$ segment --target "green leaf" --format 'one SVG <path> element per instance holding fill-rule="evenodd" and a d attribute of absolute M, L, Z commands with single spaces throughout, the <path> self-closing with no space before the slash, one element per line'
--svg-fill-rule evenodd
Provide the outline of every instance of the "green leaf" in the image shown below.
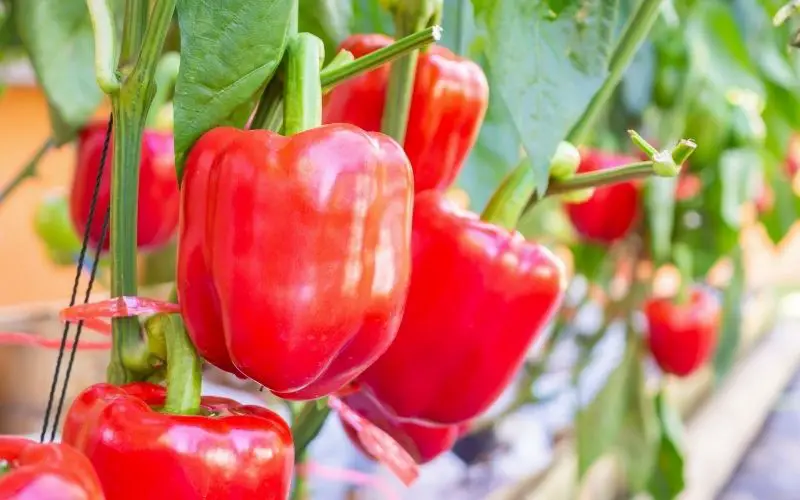
<path fill-rule="evenodd" d="M 591 99 L 605 81 L 615 25 L 617 0 L 588 0 L 581 2 L 561 2 L 562 9 L 555 20 L 548 1 L 540 0 L 473 0 L 477 25 L 485 30 L 482 45 L 492 73 L 499 76 L 493 83 L 492 91 L 504 101 L 524 147 L 532 161 L 538 193 L 542 193 L 547 185 L 550 158 L 575 122 L 580 118 Z"/>
<path fill-rule="evenodd" d="M 17 31 L 29 55 L 38 80 L 44 91 L 50 112 L 54 138 L 58 146 L 73 139 L 76 131 L 90 119 L 100 103 L 103 94 L 96 82 L 94 66 L 94 45 L 92 27 L 85 0 L 28 0 L 15 3 L 13 11 Z"/>
<path fill-rule="evenodd" d="M 579 477 L 583 476 L 595 461 L 611 450 L 617 442 L 624 425 L 630 397 L 630 377 L 639 361 L 637 356 L 635 346 L 629 344 L 620 363 L 608 378 L 605 385 L 600 391 L 592 402 L 579 410 L 576 419 L 577 448 Z"/>
<path fill-rule="evenodd" d="M 628 394 L 627 409 L 623 423 L 623 428 L 618 440 L 618 445 L 625 465 L 626 477 L 629 491 L 635 493 L 645 490 L 654 472 L 660 439 L 658 418 L 653 398 L 646 391 L 645 376 L 641 361 L 637 358 L 632 364 L 628 376 Z M 631 335 L 628 340 L 630 349 L 638 351 L 641 344 L 639 338 Z"/>
<path fill-rule="evenodd" d="M 390 14 L 386 9 L 382 7 L 380 0 L 352 0 L 353 17 L 351 23 L 351 31 L 354 33 L 382 33 L 390 35 L 394 34 L 394 26 L 392 18 Z"/>
<path fill-rule="evenodd" d="M 223 125 L 242 127 L 253 110 L 257 94 L 274 74 L 282 58 L 285 49 L 292 16 L 297 15 L 295 2 L 280 0 L 180 0 L 177 7 L 178 19 L 181 32 L 181 64 L 175 90 L 174 106 L 175 122 L 175 149 L 177 166 L 181 169 L 190 148 L 199 137 L 212 128 Z"/>
<path fill-rule="evenodd" d="M 648 485 L 648 491 L 654 500 L 672 500 L 678 497 L 685 487 L 683 440 L 683 427 L 680 417 L 672 406 L 668 404 L 662 391 L 656 396 L 656 407 L 659 419 L 660 429 L 660 444 L 657 459 L 657 465 Z"/>
<path fill-rule="evenodd" d="M 648 179 L 646 191 L 646 205 L 651 248 L 656 263 L 662 263 L 668 259 L 671 253 L 672 238 L 674 225 L 675 209 L 675 192 L 677 184 L 677 178 L 655 178 Z"/>
<path fill-rule="evenodd" d="M 325 46 L 326 62 L 336 55 L 339 44 L 349 35 L 353 16 L 353 9 L 351 3 L 338 0 L 299 0 L 299 31 L 311 33 L 320 38 Z"/>
<path fill-rule="evenodd" d="M 757 150 L 749 149 L 732 149 L 724 152 L 720 158 L 719 170 L 722 187 L 722 195 L 721 214 L 724 221 L 732 228 L 741 228 L 742 205 L 754 197 L 753 186 L 754 175 L 761 171 L 761 156 Z"/>
<path fill-rule="evenodd" d="M 731 255 L 733 274 L 730 282 L 724 290 L 724 296 L 722 314 L 723 319 L 720 332 L 720 336 L 714 358 L 714 369 L 717 380 L 721 379 L 729 372 L 735 361 L 735 357 L 739 346 L 742 330 L 742 305 L 745 287 L 744 278 L 744 269 L 741 248 L 737 246 L 733 250 Z"/>

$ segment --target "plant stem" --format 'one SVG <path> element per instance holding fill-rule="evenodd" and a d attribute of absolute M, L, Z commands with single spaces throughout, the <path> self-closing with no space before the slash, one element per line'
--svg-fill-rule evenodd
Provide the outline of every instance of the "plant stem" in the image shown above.
<path fill-rule="evenodd" d="M 394 139 L 400 144 L 404 144 L 411 104 L 414 82 L 416 75 L 416 68 L 419 56 L 419 50 L 412 50 L 392 64 L 387 90 L 386 101 L 382 118 L 381 131 Z M 419 18 L 410 22 L 405 16 L 397 15 L 395 23 L 397 34 L 403 36 L 416 32 L 424 25 Z"/>
<path fill-rule="evenodd" d="M 480 219 L 511 230 L 515 229 L 524 210 L 535 189 L 535 180 L 530 161 L 526 158 L 513 170 L 506 177 L 492 196 L 482 214 Z"/>
<path fill-rule="evenodd" d="M 653 161 L 643 161 L 586 173 L 578 174 L 571 178 L 559 181 L 552 181 L 547 190 L 546 195 L 554 195 L 576 190 L 613 184 L 632 180 L 645 178 L 653 175 Z"/>
<path fill-rule="evenodd" d="M 662 0 L 642 0 L 633 16 L 629 19 L 609 62 L 609 74 L 599 91 L 595 94 L 583 114 L 568 135 L 567 140 L 573 144 L 578 145 L 584 143 L 587 136 L 603 108 L 613 93 L 634 56 L 650 31 L 658 15 Z"/>
<path fill-rule="evenodd" d="M 54 142 L 52 138 L 45 139 L 45 141 L 28 161 L 0 192 L 0 205 L 28 178 L 33 178 L 36 174 L 37 166 L 45 154 L 54 146 Z"/>
<path fill-rule="evenodd" d="M 257 129 L 270 130 L 274 132 L 279 132 L 283 125 L 283 105 L 284 83 L 282 75 L 276 74 L 268 84 L 262 95 L 249 129 Z"/>
<path fill-rule="evenodd" d="M 144 39 L 147 22 L 149 4 L 148 0 L 126 0 L 125 9 L 125 19 L 122 42 L 120 52 L 120 65 L 125 66 L 133 64 Z"/>
<path fill-rule="evenodd" d="M 330 408 L 327 406 L 326 401 L 321 402 L 315 401 L 309 401 L 303 405 L 292 425 L 292 432 L 294 439 L 296 460 L 300 459 L 304 456 L 307 449 L 310 444 L 317 436 L 321 430 L 330 412 Z"/>
<path fill-rule="evenodd" d="M 689 302 L 690 298 L 690 291 L 693 278 L 693 256 L 689 247 L 682 243 L 674 244 L 673 251 L 673 261 L 679 272 L 680 276 L 680 282 L 676 301 L 679 304 L 685 304 Z"/>
<path fill-rule="evenodd" d="M 381 66 L 408 53 L 424 47 L 441 39 L 442 28 L 438 26 L 433 26 L 400 39 L 388 46 L 361 57 L 347 64 L 339 66 L 330 65 L 321 72 L 321 81 L 323 89 L 327 91 L 336 85 L 348 79 L 359 75 Z"/>
<path fill-rule="evenodd" d="M 155 93 L 148 115 L 146 127 L 154 127 L 158 120 L 160 111 L 163 107 L 170 99 L 173 93 L 179 70 L 180 62 L 180 55 L 175 52 L 168 52 L 162 56 L 156 68 L 155 77 L 156 86 Z"/>
<path fill-rule="evenodd" d="M 187 415 L 197 414 L 200 406 L 202 373 L 201 360 L 187 333 L 181 316 L 177 314 L 164 315 L 150 317 L 151 321 L 160 317 L 165 329 L 167 376 L 167 395 L 163 411 L 167 413 Z"/>
<path fill-rule="evenodd" d="M 111 203 L 111 297 L 137 295 L 137 221 L 139 166 L 141 157 L 141 142 L 147 114 L 155 92 L 154 73 L 174 11 L 177 0 L 160 0 L 155 5 L 151 21 L 147 28 L 136 65 L 124 81 L 120 90 L 112 95 L 112 106 L 115 124 Z M 112 319 L 112 338 L 114 346 L 108 372 L 109 382 L 119 384 L 142 378 L 137 372 L 133 360 L 142 358 L 146 348 L 140 338 L 138 318 L 133 317 Z M 123 41 L 123 54 L 129 55 L 136 49 L 130 39 L 139 37 L 142 10 L 146 18 L 147 2 L 143 0 L 128 0 L 128 5 L 125 31 L 126 37 Z"/>
<path fill-rule="evenodd" d="M 306 33 L 300 33 L 290 41 L 287 50 L 286 80 L 285 85 L 284 127 L 286 135 L 293 135 L 318 126 L 322 123 L 322 90 L 320 82 L 320 69 L 324 55 L 323 43 L 316 36 Z"/>
<path fill-rule="evenodd" d="M 303 453 L 295 456 L 296 472 L 294 476 L 294 484 L 291 496 L 291 500 L 304 500 L 307 496 L 307 484 L 305 478 L 305 471 L 297 470 L 301 467 L 296 467 L 306 463 L 307 455 L 304 451 Z"/>
<path fill-rule="evenodd" d="M 113 16 L 107 0 L 86 0 L 93 28 L 95 51 L 95 68 L 98 84 L 105 93 L 109 94 L 117 91 L 121 85 L 117 72 L 117 45 L 115 33 L 115 25 Z"/>

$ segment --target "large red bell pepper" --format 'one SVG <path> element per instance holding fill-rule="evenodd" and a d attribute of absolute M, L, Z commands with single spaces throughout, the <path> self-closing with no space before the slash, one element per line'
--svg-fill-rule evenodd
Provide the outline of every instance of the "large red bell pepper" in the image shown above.
<path fill-rule="evenodd" d="M 721 309 L 718 299 L 707 290 L 698 288 L 692 290 L 688 301 L 682 304 L 668 298 L 653 298 L 645 303 L 644 311 L 648 327 L 648 343 L 654 358 L 664 372 L 680 376 L 688 376 L 705 363 L 714 352 L 720 327 Z"/>
<path fill-rule="evenodd" d="M 639 187 L 635 181 L 627 181 L 602 187 L 598 187 L 590 199 L 582 203 L 565 203 L 566 211 L 576 231 L 585 239 L 599 243 L 608 244 L 625 237 L 633 227 L 639 213 L 640 195 Z M 591 150 L 584 150 L 581 155 L 581 162 L 578 173 L 586 173 L 635 162 L 638 159 Z"/>
<path fill-rule="evenodd" d="M 519 234 L 482 221 L 473 213 L 461 210 L 439 193 L 433 191 L 420 194 L 415 201 L 412 244 L 412 277 L 405 313 L 395 341 L 385 354 L 360 377 L 360 382 L 385 406 L 400 418 L 439 424 L 455 424 L 473 419 L 489 407 L 501 393 L 522 364 L 528 348 L 555 312 L 562 299 L 566 284 L 564 265 L 547 249 L 533 242 L 528 242 Z"/>
<path fill-rule="evenodd" d="M 86 455 L 95 467 L 107 497 L 114 500 L 136 499 L 163 500 L 225 500 L 242 499 L 285 500 L 290 487 L 293 473 L 294 453 L 291 433 L 286 423 L 276 414 L 265 408 L 241 405 L 227 398 L 203 397 L 199 416 L 161 414 L 153 410 L 165 404 L 166 392 L 161 386 L 147 383 L 133 383 L 121 387 L 105 384 L 92 386 L 79 395 L 68 412 L 63 433 L 63 441 L 76 447 Z"/>
<path fill-rule="evenodd" d="M 87 458 L 71 447 L 64 444 L 40 444 L 20 437 L 0 436 L 0 497 L 4 500 L 103 500 L 104 496 L 96 473 Z"/>
<path fill-rule="evenodd" d="M 475 63 L 457 56 L 444 47 L 433 46 L 419 56 L 404 147 L 413 167 L 416 192 L 432 189 L 445 189 L 453 183 L 477 138 L 488 105 L 489 87 L 482 69 Z M 380 131 L 390 71 L 390 66 L 386 65 L 340 84 L 326 96 L 323 117 L 325 123 L 350 123 L 368 131 Z M 383 34 L 351 35 L 340 47 L 360 57 L 391 44 L 393 40 Z"/>
<path fill-rule="evenodd" d="M 367 393 L 358 392 L 343 398 L 343 401 L 353 410 L 389 435 L 412 456 L 418 464 L 424 464 L 431 461 L 452 448 L 456 441 L 468 428 L 468 424 L 461 424 L 441 426 L 422 425 L 411 422 L 401 422 L 396 419 Z M 362 445 L 356 430 L 342 419 L 343 426 L 352 443 L 363 453 L 371 458 L 375 459 Z"/>
<path fill-rule="evenodd" d="M 402 315 L 410 274 L 410 232 L 413 189 L 410 165 L 400 146 L 385 135 L 363 132 L 350 124 L 318 127 L 286 138 L 267 131 L 243 131 L 227 128 L 216 129 L 203 136 L 189 155 L 182 186 L 182 215 L 179 244 L 178 292 L 187 328 L 201 355 L 216 366 L 251 378 L 286 399 L 312 399 L 334 392 L 353 380 L 388 348 L 396 333 Z"/>
<path fill-rule="evenodd" d="M 138 248 L 145 249 L 158 247 L 168 242 L 175 232 L 178 224 L 179 196 L 174 161 L 173 135 L 168 132 L 148 130 L 144 133 L 141 152 L 137 230 Z M 77 161 L 70 197 L 70 212 L 73 224 L 82 238 L 88 222 L 92 197 L 96 183 L 107 127 L 106 123 L 93 123 L 80 132 L 78 140 Z M 102 235 L 104 216 L 110 205 L 113 147 L 111 143 L 107 156 L 90 231 L 90 244 L 96 247 Z M 103 244 L 103 250 L 109 249 L 110 241 L 108 234 Z"/>

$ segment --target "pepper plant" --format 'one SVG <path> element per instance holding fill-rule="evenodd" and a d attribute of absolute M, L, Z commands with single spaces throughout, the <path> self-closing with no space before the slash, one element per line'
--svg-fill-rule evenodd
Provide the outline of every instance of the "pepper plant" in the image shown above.
<path fill-rule="evenodd" d="M 794 56 L 785 49 L 789 28 L 774 30 L 768 20 L 778 7 L 768 1 L 744 0 L 732 6 L 718 0 L 404 0 L 8 0 L 7 39 L 21 41 L 47 98 L 52 118 L 52 136 L 0 196 L 0 201 L 35 172 L 38 157 L 77 138 L 80 153 L 69 204 L 77 238 L 50 238 L 53 253 L 80 240 L 79 267 L 89 248 L 110 261 L 110 302 L 69 307 L 62 317 L 112 334 L 108 382 L 86 389 L 67 412 L 64 440 L 90 458 L 108 498 L 301 498 L 308 492 L 300 471 L 331 410 L 337 413 L 355 444 L 410 485 L 420 464 L 497 425 L 484 414 L 506 390 L 518 393 L 499 418 L 537 399 L 536 382 L 556 346 L 571 341 L 577 348 L 576 381 L 599 343 L 620 326 L 625 342 L 618 364 L 591 402 L 576 409 L 576 448 L 581 476 L 603 453 L 622 451 L 630 490 L 673 499 L 683 487 L 681 443 L 668 396 L 648 384 L 650 350 L 663 372 L 685 377 L 713 355 L 720 376 L 729 368 L 738 337 L 744 281 L 737 241 L 754 177 L 768 179 L 776 201 L 759 212 L 774 239 L 783 236 L 797 215 L 783 162 L 795 119 L 784 106 L 798 95 Z M 201 396 L 201 361 L 259 384 L 286 404 L 291 427 L 269 410 Z M 165 265 L 174 287 L 168 304 L 139 297 L 138 257 L 144 254 Z M 731 259 L 733 274 L 723 300 L 699 285 L 722 256 Z M 681 285 L 665 298 L 654 294 L 654 276 L 667 263 L 680 269 Z M 600 308 L 603 320 L 590 332 L 578 332 L 573 317 L 586 307 Z M 113 114 L 106 125 L 88 123 L 105 93 Z M 452 188 L 466 192 L 469 207 L 457 205 Z M 563 297 L 581 280 L 589 283 L 585 292 Z M 209 466 L 221 453 L 231 458 L 222 469 Z M 703 188 L 691 194 L 684 184 L 694 177 Z M 45 223 L 68 219 L 63 212 L 41 219 Z M 131 447 L 140 451 L 134 466 L 129 458 Z"/>

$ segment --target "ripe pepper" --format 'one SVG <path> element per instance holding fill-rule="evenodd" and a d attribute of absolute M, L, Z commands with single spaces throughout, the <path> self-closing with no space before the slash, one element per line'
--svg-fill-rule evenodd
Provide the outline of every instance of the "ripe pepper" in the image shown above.
<path fill-rule="evenodd" d="M 349 124 L 318 127 L 286 138 L 267 131 L 242 131 L 223 127 L 205 134 L 193 149 L 187 161 L 182 187 L 182 205 L 178 265 L 178 293 L 187 329 L 201 355 L 219 368 L 248 377 L 286 399 L 314 399 L 334 392 L 350 382 L 386 350 L 394 338 L 402 315 L 410 275 L 410 235 L 413 183 L 409 161 L 398 144 L 382 134 L 364 132 Z"/>
<path fill-rule="evenodd" d="M 457 56 L 444 47 L 433 46 L 419 56 L 404 147 L 413 167 L 416 192 L 432 189 L 446 189 L 455 181 L 469 152 L 475 143 L 488 106 L 489 87 L 482 69 L 475 63 Z M 386 65 L 339 85 L 326 96 L 323 117 L 324 123 L 350 123 L 369 131 L 380 131 L 390 71 L 390 66 Z M 391 44 L 393 40 L 383 34 L 352 35 L 342 43 L 341 49 L 350 51 L 358 58 Z"/>
<path fill-rule="evenodd" d="M 137 236 L 138 247 L 145 250 L 165 245 L 174 234 L 178 223 L 179 195 L 175 171 L 173 136 L 170 132 L 146 130 L 143 136 L 140 167 Z M 96 183 L 107 127 L 106 123 L 95 123 L 89 125 L 80 132 L 78 140 L 77 161 L 70 198 L 70 213 L 72 221 L 79 234 L 83 236 L 88 221 L 92 197 Z M 113 141 L 109 148 L 99 190 L 90 232 L 90 244 L 96 248 L 102 235 L 104 216 L 110 205 L 111 197 L 111 181 Z M 107 235 L 102 248 L 107 251 L 111 242 Z"/>
<path fill-rule="evenodd" d="M 707 290 L 696 288 L 691 291 L 688 302 L 680 304 L 668 298 L 652 298 L 645 303 L 644 311 L 648 327 L 648 343 L 654 358 L 664 372 L 680 376 L 688 376 L 707 361 L 715 349 L 720 325 L 721 311 L 719 300 Z"/>
<path fill-rule="evenodd" d="M 7 436 L 0 436 L 0 498 L 7 500 L 103 500 L 104 496 L 96 473 L 87 458 L 71 447 L 64 444 L 40 444 L 23 438 Z"/>
<path fill-rule="evenodd" d="M 597 187 L 590 199 L 582 203 L 566 203 L 565 209 L 576 231 L 585 239 L 603 244 L 609 244 L 626 236 L 632 228 L 639 214 L 640 195 L 639 188 L 633 180 L 602 187 Z M 583 152 L 578 172 L 585 173 L 636 162 L 636 158 L 614 155 L 592 150 Z"/>
<path fill-rule="evenodd" d="M 99 384 L 88 388 L 78 396 L 67 414 L 62 440 L 76 447 L 86 455 L 95 467 L 107 497 L 114 500 L 139 499 L 163 500 L 267 499 L 284 500 L 289 490 L 293 473 L 294 451 L 291 434 L 287 425 L 278 415 L 267 409 L 255 406 L 242 406 L 232 400 L 216 397 L 202 397 L 200 416 L 158 414 L 154 409 L 165 405 L 166 392 L 163 387 L 148 383 L 133 383 L 121 387 L 108 384 Z"/>
<path fill-rule="evenodd" d="M 426 464 L 452 448 L 456 441 L 468 428 L 468 424 L 463 424 L 440 426 L 421 425 L 413 422 L 401 422 L 394 418 L 370 395 L 363 392 L 357 392 L 342 399 L 350 408 L 388 434 L 413 457 L 418 464 Z M 343 427 L 352 443 L 363 453 L 371 458 L 375 459 L 362 445 L 357 433 L 346 421 L 342 420 Z"/>
<path fill-rule="evenodd" d="M 523 362 L 529 347 L 555 312 L 563 297 L 566 281 L 563 265 L 549 250 L 535 243 L 525 241 L 522 235 L 480 220 L 476 214 L 459 209 L 442 194 L 433 191 L 419 194 L 415 200 L 412 243 L 412 277 L 405 313 L 396 339 L 387 352 L 358 379 L 385 407 L 400 419 L 435 424 L 457 424 L 473 419 L 489 407 L 506 387 Z"/>

